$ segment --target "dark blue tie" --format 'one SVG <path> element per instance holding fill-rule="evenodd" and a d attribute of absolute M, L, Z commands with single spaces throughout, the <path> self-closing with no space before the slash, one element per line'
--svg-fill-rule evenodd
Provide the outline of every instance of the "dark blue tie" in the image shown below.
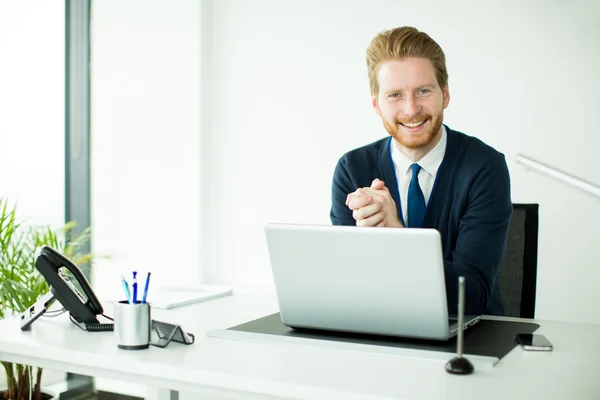
<path fill-rule="evenodd" d="M 421 225 L 424 218 L 426 207 L 424 196 L 419 184 L 418 175 L 421 168 L 417 163 L 411 164 L 412 176 L 409 187 L 407 204 L 408 224 L 408 228 L 419 228 Z"/>

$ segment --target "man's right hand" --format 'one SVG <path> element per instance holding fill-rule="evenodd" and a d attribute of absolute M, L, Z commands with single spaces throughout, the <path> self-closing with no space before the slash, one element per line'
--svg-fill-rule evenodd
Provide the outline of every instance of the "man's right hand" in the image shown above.
<path fill-rule="evenodd" d="M 356 226 L 397 227 L 403 227 L 397 216 L 397 210 L 396 205 L 383 181 L 375 179 L 369 188 L 361 188 L 348 195 L 345 203 L 353 212 L 353 217 L 356 221 Z"/>

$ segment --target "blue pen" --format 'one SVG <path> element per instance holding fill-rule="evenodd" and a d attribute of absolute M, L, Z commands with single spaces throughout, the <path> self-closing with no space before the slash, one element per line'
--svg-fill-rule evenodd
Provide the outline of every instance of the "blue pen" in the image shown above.
<path fill-rule="evenodd" d="M 146 303 L 147 294 L 148 290 L 151 273 L 149 272 L 148 272 L 145 284 L 143 296 L 142 301 L 142 303 Z"/>
<path fill-rule="evenodd" d="M 137 304 L 137 272 L 135 271 L 133 271 L 133 281 L 132 285 L 133 289 L 133 296 L 132 300 L 133 304 Z"/>
<path fill-rule="evenodd" d="M 130 293 L 128 285 L 124 277 L 122 275 L 122 283 L 128 303 L 131 303 Z"/>

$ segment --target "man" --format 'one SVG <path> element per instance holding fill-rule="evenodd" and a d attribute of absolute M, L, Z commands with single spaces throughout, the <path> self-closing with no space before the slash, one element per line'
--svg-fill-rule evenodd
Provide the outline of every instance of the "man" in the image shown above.
<path fill-rule="evenodd" d="M 372 41 L 367 51 L 367 64 L 373 107 L 390 136 L 349 152 L 341 157 L 333 174 L 331 218 L 333 225 L 353 225 L 371 227 L 411 228 L 417 227 L 438 229 L 442 238 L 447 295 L 450 312 L 456 312 L 458 276 L 466 276 L 465 313 L 503 315 L 504 311 L 496 282 L 500 263 L 504 253 L 509 221 L 512 211 L 509 174 L 504 156 L 481 141 L 443 125 L 443 113 L 450 99 L 444 53 L 438 44 L 426 34 L 411 27 L 402 27 L 380 33 Z"/>

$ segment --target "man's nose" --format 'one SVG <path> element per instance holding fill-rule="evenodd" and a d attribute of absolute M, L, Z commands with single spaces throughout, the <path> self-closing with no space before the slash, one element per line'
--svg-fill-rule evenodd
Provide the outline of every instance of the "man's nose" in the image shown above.
<path fill-rule="evenodd" d="M 419 104 L 414 96 L 408 96 L 405 101 L 404 107 L 403 111 L 406 117 L 413 117 L 419 114 L 421 110 L 421 108 Z"/>

